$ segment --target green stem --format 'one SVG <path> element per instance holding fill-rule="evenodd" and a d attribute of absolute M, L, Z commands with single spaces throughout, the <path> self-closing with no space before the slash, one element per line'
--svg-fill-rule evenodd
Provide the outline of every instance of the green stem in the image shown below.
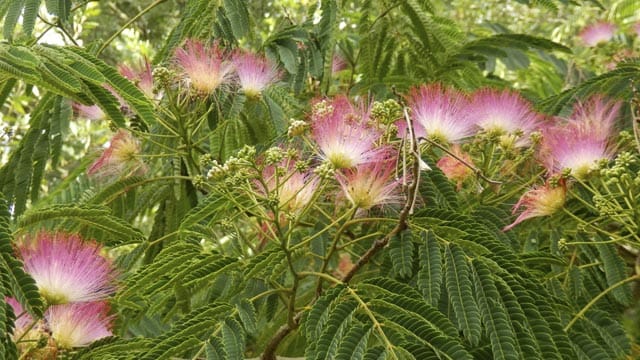
<path fill-rule="evenodd" d="M 584 315 L 594 304 L 608 293 L 613 290 L 627 283 L 640 279 L 640 273 L 630 277 L 622 280 L 612 285 L 599 294 L 595 297 L 577 313 L 569 323 L 565 326 L 564 331 L 567 332 L 580 318 L 584 316 Z"/>
<path fill-rule="evenodd" d="M 103 43 L 96 53 L 97 57 L 101 52 L 105 50 L 108 45 L 118 36 L 133 23 L 145 14 L 157 6 L 166 1 L 167 0 L 156 0 L 151 4 L 137 14 L 128 21 L 110 37 Z"/>

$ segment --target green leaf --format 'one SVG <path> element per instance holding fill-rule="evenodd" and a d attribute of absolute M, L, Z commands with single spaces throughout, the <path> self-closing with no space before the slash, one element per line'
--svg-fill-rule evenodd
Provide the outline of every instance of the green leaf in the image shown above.
<path fill-rule="evenodd" d="M 227 318 L 222 326 L 222 340 L 226 354 L 228 355 L 228 360 L 244 360 L 245 339 L 245 335 L 241 325 L 237 321 Z"/>
<path fill-rule="evenodd" d="M 470 270 L 463 251 L 457 245 L 450 243 L 445 247 L 445 271 L 446 281 L 445 285 L 451 301 L 457 322 L 458 327 L 464 334 L 470 344 L 475 345 L 479 343 L 481 335 L 481 324 L 480 315 L 477 304 L 472 292 L 472 285 L 470 277 Z"/>
<path fill-rule="evenodd" d="M 337 304 L 331 311 L 321 334 L 316 343 L 314 360 L 330 359 L 334 359 L 340 342 L 342 337 L 349 325 L 352 313 L 357 309 L 359 303 L 355 300 L 345 300 Z"/>
<path fill-rule="evenodd" d="M 182 355 L 187 353 L 194 348 L 196 344 L 201 343 L 198 339 L 210 333 L 212 328 L 219 322 L 218 318 L 222 317 L 228 314 L 232 309 L 228 304 L 212 303 L 196 309 L 175 322 L 171 329 L 153 340 L 154 344 L 139 357 L 140 360 L 153 360 L 172 359 L 176 355 Z M 222 332 L 225 333 L 224 326 Z"/>
<path fill-rule="evenodd" d="M 236 306 L 237 311 L 241 321 L 244 327 L 249 334 L 254 334 L 257 330 L 257 317 L 256 310 L 252 302 L 247 299 L 242 299 Z"/>
<path fill-rule="evenodd" d="M 30 37 L 34 28 L 40 5 L 41 0 L 26 0 L 25 2 L 23 14 L 23 22 L 22 20 L 23 27 L 22 32 Z"/>
<path fill-rule="evenodd" d="M 305 316 L 303 320 L 304 328 L 308 339 L 317 339 L 320 335 L 325 325 L 330 309 L 331 303 L 341 296 L 345 290 L 346 286 L 337 286 L 326 291 L 324 293 L 315 303 L 310 310 Z"/>
<path fill-rule="evenodd" d="M 350 327 L 342 339 L 336 352 L 335 360 L 361 360 L 364 358 L 369 338 L 372 328 L 371 324 L 366 325 L 364 324 L 356 324 Z"/>
<path fill-rule="evenodd" d="M 516 347 L 516 336 L 512 327 L 509 317 L 503 304 L 500 300 L 500 295 L 495 284 L 490 271 L 488 267 L 478 260 L 472 260 L 474 280 L 479 307 L 483 322 L 486 327 L 491 343 L 494 359 L 501 360 L 517 360 L 522 358 Z"/>
<path fill-rule="evenodd" d="M 414 248 L 410 231 L 407 230 L 402 232 L 391 240 L 389 246 L 389 254 L 395 274 L 400 278 L 407 278 L 413 276 L 413 250 Z"/>
<path fill-rule="evenodd" d="M 224 7 L 227 17 L 229 20 L 235 38 L 239 39 L 245 36 L 250 33 L 249 28 L 249 14 L 247 9 L 245 5 L 245 1 L 239 0 L 224 0 Z"/>
<path fill-rule="evenodd" d="M 418 289 L 420 289 L 425 299 L 430 305 L 435 306 L 439 303 L 443 279 L 442 268 L 442 257 L 439 245 L 432 231 L 425 231 L 421 233 L 423 241 L 419 248 L 420 270 L 418 271 L 417 282 Z"/>
<path fill-rule="evenodd" d="M 604 265 L 605 274 L 608 286 L 611 286 L 620 282 L 628 277 L 626 267 L 624 261 L 618 253 L 615 244 L 598 242 L 596 245 L 600 258 Z M 622 304 L 627 305 L 631 303 L 632 299 L 631 288 L 630 284 L 624 284 L 626 285 L 616 287 L 611 292 L 615 299 Z"/>
<path fill-rule="evenodd" d="M 5 39 L 11 40 L 12 38 L 14 29 L 22 12 L 24 6 L 25 0 L 13 0 L 8 3 L 10 4 L 4 19 L 3 35 Z"/>
<path fill-rule="evenodd" d="M 35 318 L 41 318 L 44 311 L 44 306 L 35 282 L 23 269 L 23 264 L 20 260 L 16 258 L 12 242 L 12 232 L 9 226 L 10 222 L 10 215 L 8 205 L 0 192 L 0 275 L 0 281 L 8 285 L 10 289 L 10 294 L 3 294 L 15 297 L 25 310 Z"/>

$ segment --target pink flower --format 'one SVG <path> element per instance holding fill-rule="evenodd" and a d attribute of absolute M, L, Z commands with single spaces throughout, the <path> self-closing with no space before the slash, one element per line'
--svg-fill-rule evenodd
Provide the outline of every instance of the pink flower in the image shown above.
<path fill-rule="evenodd" d="M 563 207 L 566 199 L 566 186 L 564 180 L 560 180 L 560 183 L 553 187 L 548 181 L 544 186 L 530 190 L 523 195 L 512 209 L 514 214 L 522 207 L 526 208 L 517 218 L 513 223 L 503 228 L 503 231 L 508 231 L 525 220 L 536 217 L 551 215 Z"/>
<path fill-rule="evenodd" d="M 30 326 L 34 321 L 34 320 L 23 308 L 19 302 L 15 299 L 11 297 L 5 297 L 5 302 L 12 307 L 13 312 L 16 317 L 15 326 L 13 334 L 13 339 L 15 340 L 21 338 L 25 331 L 27 331 Z"/>
<path fill-rule="evenodd" d="M 458 91 L 450 88 L 446 88 L 437 83 L 435 84 L 423 85 L 418 88 L 413 88 L 408 96 L 408 102 L 411 109 L 411 115 L 414 120 L 414 130 L 417 137 L 424 136 L 446 143 L 456 143 L 474 134 L 476 127 L 467 108 L 468 102 L 465 96 Z"/>
<path fill-rule="evenodd" d="M 339 96 L 331 100 L 324 100 L 314 103 L 312 117 L 312 136 L 321 151 L 323 158 L 332 163 L 335 168 L 348 168 L 379 159 L 380 152 L 385 152 L 384 148 L 377 147 L 375 143 L 380 137 L 380 132 L 368 123 L 369 117 L 367 109 L 357 109 L 351 104 L 346 96 Z"/>
<path fill-rule="evenodd" d="M 146 96 L 152 100 L 155 96 L 153 89 L 154 85 L 152 72 L 151 65 L 146 59 L 143 64 L 144 69 L 140 70 L 135 70 L 125 65 L 121 65 L 119 68 L 120 73 L 126 78 L 131 81 L 135 83 Z"/>
<path fill-rule="evenodd" d="M 572 176 L 580 179 L 585 177 L 593 170 L 597 168 L 600 161 L 611 159 L 614 154 L 613 146 L 610 142 L 615 122 L 621 103 L 605 101 L 601 96 L 594 96 L 585 103 L 576 105 L 567 123 L 549 127 L 543 130 L 543 137 L 539 157 L 551 175 L 560 174 L 565 169 L 570 169 Z"/>
<path fill-rule="evenodd" d="M 105 337 L 112 336 L 111 328 L 113 317 L 108 315 L 110 308 L 106 301 L 100 301 L 98 302 L 72 303 L 68 304 L 50 306 L 45 313 L 45 318 L 53 338 L 59 347 L 67 349 L 86 346 L 95 341 Z"/>
<path fill-rule="evenodd" d="M 257 183 L 257 191 L 263 194 L 276 194 L 279 201 L 279 207 L 287 211 L 294 213 L 302 211 L 311 200 L 314 193 L 319 183 L 318 179 L 312 172 L 300 172 L 296 170 L 294 164 L 285 160 L 278 165 L 272 165 L 266 166 L 263 170 L 262 178 L 267 186 L 266 192 L 261 184 Z"/>
<path fill-rule="evenodd" d="M 605 21 L 601 21 L 596 23 L 590 24 L 583 28 L 579 35 L 583 43 L 587 46 L 591 47 L 595 46 L 600 43 L 607 42 L 613 38 L 617 29 L 616 25 Z"/>
<path fill-rule="evenodd" d="M 25 271 L 33 277 L 41 294 L 49 304 L 63 304 L 71 302 L 102 300 L 110 295 L 115 289 L 114 283 L 115 273 L 110 261 L 100 255 L 101 246 L 95 242 L 86 242 L 76 235 L 57 233 L 40 232 L 33 238 L 27 241 L 18 248 L 19 252 L 24 264 Z"/>
<path fill-rule="evenodd" d="M 516 146 L 527 146 L 530 144 L 529 137 L 532 132 L 536 130 L 539 125 L 542 116 L 534 111 L 531 104 L 516 92 L 507 90 L 499 90 L 486 88 L 478 91 L 473 94 L 471 102 L 468 108 L 468 111 L 474 119 L 476 124 L 486 132 L 498 134 L 519 135 L 519 139 L 516 142 Z"/>
<path fill-rule="evenodd" d="M 332 74 L 336 74 L 348 68 L 348 64 L 347 63 L 343 57 L 336 53 L 335 53 L 332 59 Z"/>
<path fill-rule="evenodd" d="M 184 47 L 177 50 L 175 54 L 175 58 L 177 63 L 182 69 L 185 75 L 188 77 L 191 87 L 201 94 L 210 95 L 220 86 L 228 81 L 232 72 L 232 65 L 226 58 L 216 42 L 210 47 L 206 46 L 200 41 L 191 39 L 186 41 Z"/>
<path fill-rule="evenodd" d="M 140 152 L 140 146 L 137 140 L 126 130 L 120 129 L 112 138 L 108 147 L 96 161 L 91 166 L 87 171 L 88 175 L 93 175 L 108 178 L 122 176 L 141 175 L 145 173 L 147 169 L 145 165 L 139 158 Z"/>
<path fill-rule="evenodd" d="M 610 101 L 601 95 L 595 95 L 583 102 L 579 102 L 574 105 L 573 111 L 569 118 L 568 126 L 570 130 L 575 131 L 581 134 L 589 134 L 599 140 L 605 141 L 609 139 L 614 131 L 615 123 L 622 105 L 620 101 Z"/>
<path fill-rule="evenodd" d="M 98 105 L 93 105 L 89 106 L 78 103 L 73 102 L 72 105 L 73 110 L 77 117 L 88 120 L 103 120 L 107 118 L 106 114 L 103 111 Z"/>
<path fill-rule="evenodd" d="M 266 88 L 279 80 L 279 74 L 277 68 L 265 58 L 255 54 L 247 52 L 236 52 L 233 57 L 233 62 L 242 91 L 249 97 L 254 97 L 260 94 Z"/>
<path fill-rule="evenodd" d="M 375 206 L 397 203 L 402 202 L 402 197 L 398 192 L 400 181 L 394 178 L 395 172 L 395 159 L 391 157 L 387 157 L 375 162 L 363 164 L 351 169 L 345 169 L 343 173 L 337 174 L 337 178 L 347 199 L 356 207 L 363 210 L 367 210 Z"/>
<path fill-rule="evenodd" d="M 464 180 L 473 175 L 472 169 L 451 155 L 446 155 L 439 160 L 436 165 L 449 179 L 456 182 L 458 190 L 460 190 Z M 469 154 L 462 151 L 459 145 L 456 144 L 452 146 L 451 151 L 454 155 L 472 165 L 474 164 Z"/>
<path fill-rule="evenodd" d="M 636 22 L 638 23 L 635 23 L 632 27 L 634 31 L 635 31 L 637 36 L 640 37 L 640 22 Z"/>

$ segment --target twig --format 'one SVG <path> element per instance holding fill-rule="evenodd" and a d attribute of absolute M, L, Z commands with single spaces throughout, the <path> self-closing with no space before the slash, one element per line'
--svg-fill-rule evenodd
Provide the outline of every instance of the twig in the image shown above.
<path fill-rule="evenodd" d="M 96 53 L 96 57 L 118 36 L 127 28 L 145 14 L 160 4 L 167 0 L 156 0 L 151 4 L 134 16 L 128 21 L 110 37 L 103 43 Z"/>
<path fill-rule="evenodd" d="M 484 180 L 489 183 L 495 185 L 499 185 L 503 182 L 495 180 L 489 178 L 483 174 L 481 170 L 453 153 L 440 144 L 434 141 L 427 138 L 421 137 L 420 140 L 424 140 L 433 145 L 437 147 L 460 162 L 467 167 L 473 171 L 476 176 Z"/>
<path fill-rule="evenodd" d="M 373 245 L 364 253 L 342 279 L 343 283 L 348 283 L 359 270 L 371 260 L 373 256 L 386 246 L 393 237 L 408 228 L 408 217 L 412 212 L 416 200 L 419 181 L 420 169 L 420 160 L 418 145 L 414 133 L 410 130 L 410 146 L 411 148 L 410 153 L 413 157 L 411 176 L 412 181 L 408 184 L 406 201 L 399 215 L 397 225 L 386 235 L 382 238 L 375 241 Z M 403 113 L 410 129 L 412 129 L 412 122 L 407 112 L 405 107 Z"/>
<path fill-rule="evenodd" d="M 293 320 L 294 320 L 293 324 L 285 324 L 280 327 L 276 333 L 271 339 L 267 345 L 263 353 L 260 358 L 262 360 L 277 360 L 277 356 L 274 354 L 277 348 L 281 342 L 285 337 L 299 326 L 299 322 L 304 312 L 300 311 L 294 316 Z"/>

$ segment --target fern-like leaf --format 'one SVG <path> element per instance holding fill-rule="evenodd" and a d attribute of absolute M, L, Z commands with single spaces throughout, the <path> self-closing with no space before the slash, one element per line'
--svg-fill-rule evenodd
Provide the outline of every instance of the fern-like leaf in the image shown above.
<path fill-rule="evenodd" d="M 8 205 L 0 193 L 0 269 L 2 273 L 1 281 L 7 284 L 12 293 L 3 295 L 13 295 L 31 315 L 37 318 L 42 317 L 44 306 L 37 287 L 34 280 L 28 274 L 24 272 L 22 262 L 16 258 L 14 252 L 12 244 L 12 232 L 9 226 L 10 222 L 10 215 Z"/>
<path fill-rule="evenodd" d="M 481 326 L 480 313 L 475 299 L 472 292 L 472 283 L 470 277 L 470 270 L 463 251 L 456 244 L 449 244 L 445 249 L 445 274 L 446 280 L 445 284 L 450 298 L 457 321 L 458 329 L 462 330 L 465 336 L 472 345 L 478 345 L 481 335 Z"/>
<path fill-rule="evenodd" d="M 408 230 L 400 233 L 391 240 L 389 246 L 389 254 L 395 274 L 400 278 L 407 278 L 413 276 L 413 254 L 414 246 L 412 240 L 411 232 Z"/>
<path fill-rule="evenodd" d="M 423 242 L 419 248 L 420 269 L 418 272 L 417 281 L 418 289 L 420 289 L 426 301 L 433 306 L 437 306 L 440 298 L 442 281 L 443 281 L 442 270 L 442 257 L 439 245 L 432 231 L 426 231 L 421 234 Z"/>
<path fill-rule="evenodd" d="M 242 326 L 235 320 L 231 318 L 227 318 L 222 326 L 222 341 L 228 360 L 244 360 L 244 353 L 246 337 Z"/>
<path fill-rule="evenodd" d="M 221 317 L 227 315 L 233 308 L 226 304 L 214 303 L 194 310 L 175 323 L 170 330 L 166 332 L 154 340 L 155 343 L 138 359 L 143 360 L 152 360 L 171 359 L 173 356 L 186 353 L 191 348 L 193 348 L 194 340 L 210 333 Z M 190 346 L 182 348 L 185 343 Z"/>
<path fill-rule="evenodd" d="M 596 247 L 600 256 L 599 258 L 604 265 L 605 274 L 608 286 L 611 286 L 620 282 L 628 277 L 624 261 L 617 252 L 615 244 L 597 243 Z M 626 285 L 616 287 L 611 293 L 616 300 L 622 304 L 630 304 L 632 297 L 630 284 L 624 284 Z"/>
<path fill-rule="evenodd" d="M 522 358 L 516 347 L 516 337 L 509 318 L 503 304 L 500 300 L 500 296 L 491 275 L 490 271 L 483 263 L 478 260 L 473 260 L 473 272 L 477 298 L 483 322 L 485 324 L 491 343 L 494 359 L 498 359 L 502 360 L 509 359 L 517 360 Z"/>
<path fill-rule="evenodd" d="M 351 326 L 342 339 L 336 352 L 335 360 L 361 360 L 364 358 L 369 338 L 372 328 L 371 324 L 356 324 Z"/>

